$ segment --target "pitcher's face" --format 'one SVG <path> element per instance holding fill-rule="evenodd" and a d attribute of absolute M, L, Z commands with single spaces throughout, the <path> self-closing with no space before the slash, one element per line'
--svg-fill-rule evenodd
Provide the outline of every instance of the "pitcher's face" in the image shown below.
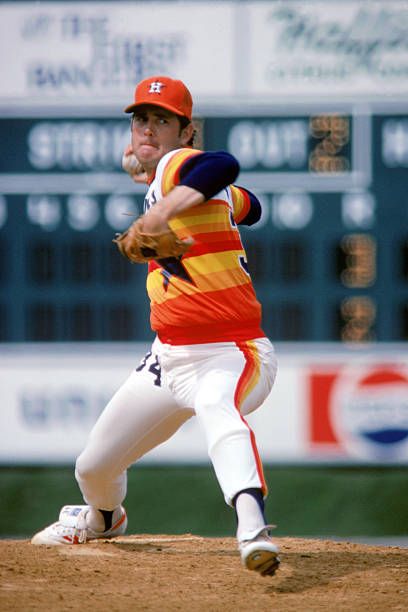
<path fill-rule="evenodd" d="M 179 118 L 173 113 L 163 108 L 152 105 L 146 105 L 139 108 L 133 113 L 131 122 L 132 136 L 132 144 L 133 152 L 148 174 L 153 173 L 162 157 L 167 153 L 173 150 L 186 146 L 192 136 L 193 128 L 191 123 L 184 128 L 181 128 Z"/>

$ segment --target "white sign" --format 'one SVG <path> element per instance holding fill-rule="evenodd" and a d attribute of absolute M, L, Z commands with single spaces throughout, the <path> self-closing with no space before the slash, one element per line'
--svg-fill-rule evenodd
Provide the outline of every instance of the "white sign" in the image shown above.
<path fill-rule="evenodd" d="M 363 99 L 384 101 L 405 100 L 408 93 L 408 0 L 402 0 L 310 0 L 237 2 L 221 0 L 217 2 L 26 2 L 0 4 L 0 50 L 3 60 L 0 70 L 0 104 L 9 109 L 13 106 L 101 108 L 114 105 L 122 108 L 130 102 L 135 84 L 147 76 L 164 74 L 183 79 L 191 90 L 199 111 L 215 112 L 217 104 L 242 110 L 243 105 L 262 105 L 288 100 L 298 102 L 333 100 L 337 102 Z"/>
<path fill-rule="evenodd" d="M 408 2 L 404 0 L 337 1 L 317 0 L 309 2 L 294 0 L 273 2 L 256 2 L 251 5 L 249 27 L 251 32 L 250 79 L 249 92 L 256 95 L 268 95 L 274 98 L 284 96 L 335 97 L 372 96 L 377 93 L 382 99 L 392 95 L 401 96 L 408 94 Z"/>
<path fill-rule="evenodd" d="M 233 61 L 232 47 L 233 3 L 188 2 L 184 3 L 160 2 L 45 2 L 2 3 L 0 7 L 0 53 L 5 60 L 1 64 L 0 101 L 17 102 L 23 100 L 33 106 L 47 103 L 96 107 L 111 103 L 126 105 L 131 101 L 135 84 L 142 79 L 153 74 L 168 74 L 184 80 L 197 97 L 201 94 L 227 95 L 232 93 Z"/>

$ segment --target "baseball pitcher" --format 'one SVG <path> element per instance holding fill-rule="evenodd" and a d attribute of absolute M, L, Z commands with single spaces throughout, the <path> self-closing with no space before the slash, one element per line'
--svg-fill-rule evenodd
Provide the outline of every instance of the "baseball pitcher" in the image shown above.
<path fill-rule="evenodd" d="M 154 76 L 141 81 L 136 88 L 133 102 L 124 110 L 131 115 L 131 143 L 124 153 L 123 166 L 135 181 L 148 183 L 144 214 L 114 240 L 122 254 L 135 264 L 147 264 L 147 291 L 151 305 L 151 326 L 156 335 L 151 349 L 109 402 L 92 430 L 85 448 L 77 460 L 75 474 L 85 502 L 83 506 L 63 506 L 58 521 L 33 536 L 33 544 L 80 544 L 93 539 L 114 537 L 125 532 L 128 520 L 123 505 L 126 495 L 128 467 L 152 449 L 172 436 L 187 419 L 196 416 L 205 437 L 209 455 L 226 502 L 236 513 L 238 547 L 244 566 L 263 575 L 273 575 L 279 565 L 278 548 L 271 538 L 264 514 L 264 501 L 267 489 L 254 434 L 244 417 L 261 405 L 271 391 L 276 373 L 276 359 L 273 347 L 261 328 L 261 307 L 254 292 L 238 225 L 253 225 L 261 216 L 260 202 L 250 191 L 234 184 L 239 174 L 239 164 L 234 157 L 224 151 L 204 152 L 193 148 L 192 97 L 184 83 L 165 76 Z"/>

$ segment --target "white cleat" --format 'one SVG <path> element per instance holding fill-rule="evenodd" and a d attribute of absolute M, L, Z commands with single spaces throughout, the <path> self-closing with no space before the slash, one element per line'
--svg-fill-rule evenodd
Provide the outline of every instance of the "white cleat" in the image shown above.
<path fill-rule="evenodd" d="M 244 538 L 239 543 L 239 548 L 242 562 L 247 569 L 257 572 L 264 576 L 270 575 L 274 575 L 280 564 L 280 560 L 278 555 L 279 551 L 278 547 L 274 544 L 269 534 L 269 526 L 265 526 L 260 529 L 250 534 L 245 534 Z"/>
<path fill-rule="evenodd" d="M 112 526 L 109 530 L 103 531 L 93 531 L 87 524 L 87 515 L 90 509 L 88 505 L 76 506 L 65 505 L 60 511 L 59 520 L 44 529 L 33 536 L 31 543 L 35 545 L 65 545 L 80 544 L 84 543 L 88 540 L 101 539 L 109 539 L 124 534 L 127 527 L 127 517 L 125 509 L 121 506 L 114 511 Z"/>

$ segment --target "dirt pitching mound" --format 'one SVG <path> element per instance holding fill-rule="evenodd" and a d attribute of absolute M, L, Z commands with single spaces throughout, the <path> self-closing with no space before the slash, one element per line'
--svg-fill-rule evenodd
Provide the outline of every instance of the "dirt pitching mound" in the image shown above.
<path fill-rule="evenodd" d="M 247 610 L 287 612 L 329 610 L 349 612 L 407 610 L 408 594 L 408 549 L 377 547 L 351 543 L 285 538 L 275 538 L 281 550 L 281 567 L 274 577 L 263 577 L 242 568 L 234 538 L 204 538 L 187 534 L 178 536 L 162 535 L 121 536 L 115 540 L 92 542 L 85 545 L 48 547 L 31 545 L 27 540 L 0 540 L 0 607 L 2 611 L 105 611 L 191 611 L 222 612 Z"/>

